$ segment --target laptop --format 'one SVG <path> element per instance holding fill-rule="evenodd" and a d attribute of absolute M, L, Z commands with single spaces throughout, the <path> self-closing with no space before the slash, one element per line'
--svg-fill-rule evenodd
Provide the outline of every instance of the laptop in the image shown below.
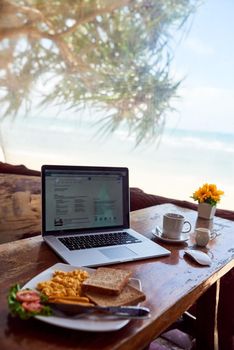
<path fill-rule="evenodd" d="M 45 242 L 66 262 L 75 266 L 99 266 L 169 255 L 170 251 L 130 228 L 129 221 L 129 175 L 128 168 L 120 167 L 78 166 L 48 165 L 43 165 L 41 170 L 42 180 L 42 236 Z"/>

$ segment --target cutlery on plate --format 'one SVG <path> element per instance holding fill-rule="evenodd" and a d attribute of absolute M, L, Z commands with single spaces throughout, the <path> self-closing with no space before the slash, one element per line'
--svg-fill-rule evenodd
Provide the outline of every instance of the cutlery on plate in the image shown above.
<path fill-rule="evenodd" d="M 133 306 L 96 306 L 98 305 L 92 306 L 87 306 L 76 304 L 49 303 L 49 305 L 52 309 L 53 315 L 62 317 L 67 316 L 74 318 L 92 314 L 96 313 L 96 315 L 101 316 L 110 316 L 116 318 L 139 319 L 145 319 L 150 317 L 150 311 L 147 307 Z"/>

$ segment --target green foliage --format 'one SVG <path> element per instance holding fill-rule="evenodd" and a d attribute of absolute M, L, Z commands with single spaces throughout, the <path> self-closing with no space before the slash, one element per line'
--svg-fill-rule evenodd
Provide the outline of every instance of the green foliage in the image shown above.
<path fill-rule="evenodd" d="M 170 77 L 170 64 L 172 57 L 168 44 L 172 32 L 182 26 L 197 7 L 200 0 L 96 0 L 62 1 L 23 0 L 15 1 L 14 14 L 23 20 L 16 29 L 8 28 L 0 38 L 0 52 L 9 51 L 9 64 L 0 68 L 0 100 L 5 108 L 2 117 L 18 114 L 23 105 L 30 114 L 32 91 L 36 90 L 39 81 L 49 86 L 41 95 L 41 106 L 47 107 L 52 104 L 70 107 L 80 115 L 85 108 L 89 108 L 93 111 L 101 111 L 103 116 L 98 122 L 101 132 L 108 133 L 113 132 L 122 124 L 127 124 L 129 133 L 135 135 L 136 144 L 157 139 L 164 127 L 166 115 L 172 110 L 171 101 L 176 95 L 180 81 L 174 82 Z"/>

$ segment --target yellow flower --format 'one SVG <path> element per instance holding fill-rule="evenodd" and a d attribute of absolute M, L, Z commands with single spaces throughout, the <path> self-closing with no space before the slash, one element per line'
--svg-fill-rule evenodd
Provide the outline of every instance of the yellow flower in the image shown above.
<path fill-rule="evenodd" d="M 218 190 L 216 185 L 214 184 L 210 184 L 206 183 L 201 187 L 199 187 L 199 189 L 193 193 L 192 198 L 199 203 L 208 203 L 212 205 L 213 206 L 217 204 L 220 201 L 221 197 L 224 193 L 222 190 Z"/>

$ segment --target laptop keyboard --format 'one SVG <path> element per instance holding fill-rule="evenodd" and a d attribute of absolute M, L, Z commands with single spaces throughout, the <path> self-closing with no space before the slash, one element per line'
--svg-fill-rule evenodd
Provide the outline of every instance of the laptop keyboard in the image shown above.
<path fill-rule="evenodd" d="M 60 238 L 58 239 L 70 250 L 76 250 L 92 248 L 119 245 L 137 243 L 141 242 L 142 241 L 138 239 L 126 232 L 122 232 L 106 233 L 91 235 L 79 236 L 75 236 Z"/>

